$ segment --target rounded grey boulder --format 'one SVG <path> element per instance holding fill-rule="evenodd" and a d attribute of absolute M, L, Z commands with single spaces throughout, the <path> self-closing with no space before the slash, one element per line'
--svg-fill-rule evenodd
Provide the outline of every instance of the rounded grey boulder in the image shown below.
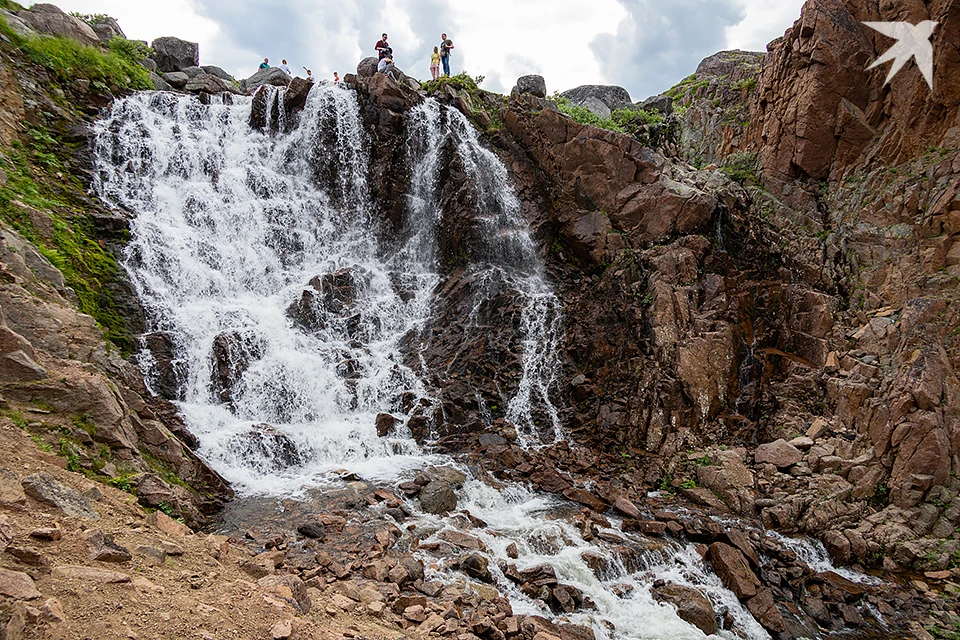
<path fill-rule="evenodd" d="M 185 68 L 199 66 L 199 45 L 173 37 L 162 37 L 154 40 L 150 45 L 154 50 L 153 57 L 157 64 L 158 68 L 161 72 L 167 72 L 180 71 Z"/>
<path fill-rule="evenodd" d="M 258 71 L 252 76 L 241 82 L 241 88 L 245 90 L 248 94 L 253 94 L 261 85 L 287 86 L 291 83 L 292 78 L 280 69 L 273 66 L 272 68 L 264 69 Z"/>
<path fill-rule="evenodd" d="M 539 98 L 546 98 L 546 86 L 544 78 L 539 75 L 531 74 L 518 78 L 516 85 L 511 92 L 512 95 L 529 94 Z"/>
<path fill-rule="evenodd" d="M 612 110 L 616 109 L 625 103 L 631 103 L 632 101 L 628 91 L 622 87 L 610 85 L 583 85 L 564 92 L 559 95 L 566 98 L 572 103 L 578 106 L 582 106 L 589 109 L 585 102 L 591 98 L 596 100 L 605 105 L 608 110 Z"/>
<path fill-rule="evenodd" d="M 89 45 L 98 44 L 100 40 L 95 32 L 89 25 L 77 18 L 67 14 L 53 4 L 42 3 L 33 5 L 29 10 L 22 10 L 17 13 L 17 17 L 38 32 L 49 35 L 67 37 Z"/>
<path fill-rule="evenodd" d="M 656 111 L 663 115 L 669 115 L 673 113 L 673 100 L 671 97 L 664 95 L 650 96 L 640 104 L 640 108 L 646 111 Z"/>
<path fill-rule="evenodd" d="M 425 512 L 436 514 L 442 514 L 453 510 L 456 508 L 458 500 L 455 492 L 451 486 L 445 482 L 438 480 L 434 480 L 424 486 L 419 496 L 421 507 Z"/>
<path fill-rule="evenodd" d="M 369 78 L 374 76 L 377 73 L 378 59 L 374 57 L 369 57 L 362 60 L 357 67 L 357 76 L 362 77 Z"/>

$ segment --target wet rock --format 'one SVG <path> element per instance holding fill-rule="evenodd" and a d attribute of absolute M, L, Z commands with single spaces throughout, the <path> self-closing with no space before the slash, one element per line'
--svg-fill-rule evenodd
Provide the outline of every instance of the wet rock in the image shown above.
<path fill-rule="evenodd" d="M 546 469 L 532 474 L 530 478 L 533 483 L 548 493 L 561 494 L 570 488 L 569 482 L 552 469 Z"/>
<path fill-rule="evenodd" d="M 27 496 L 56 508 L 67 515 L 80 517 L 95 521 L 99 520 L 100 516 L 93 507 L 92 503 L 75 490 L 59 482 L 45 472 L 40 472 L 24 478 L 22 482 L 23 489 Z"/>
<path fill-rule="evenodd" d="M 195 67 L 199 65 L 199 45 L 173 37 L 161 37 L 150 42 L 153 52 L 152 58 L 156 61 L 157 67 L 161 72 L 176 72 L 188 67 Z"/>
<path fill-rule="evenodd" d="M 607 504 L 602 500 L 591 493 L 582 489 L 574 488 L 570 488 L 562 493 L 567 498 L 588 507 L 594 511 L 601 513 L 606 510 Z"/>
<path fill-rule="evenodd" d="M 638 508 L 629 500 L 622 496 L 617 498 L 613 505 L 614 509 L 629 518 L 637 520 L 641 518 L 641 514 Z"/>
<path fill-rule="evenodd" d="M 546 98 L 546 84 L 544 78 L 539 75 L 534 74 L 522 76 L 518 79 L 515 86 L 511 91 L 511 95 L 519 95 L 528 94 L 542 99 Z"/>
<path fill-rule="evenodd" d="M 771 632 L 778 633 L 786 630 L 786 625 L 782 615 L 776 606 L 770 589 L 762 589 L 757 595 L 747 600 L 746 607 L 750 612 L 764 628 Z"/>
<path fill-rule="evenodd" d="M 304 461 L 303 457 L 296 445 L 290 437 L 269 425 L 253 425 L 247 433 L 236 436 L 230 440 L 229 445 L 240 457 L 251 463 L 264 466 L 266 470 L 275 472 L 302 465 Z"/>
<path fill-rule="evenodd" d="M 470 553 L 460 559 L 459 564 L 461 570 L 468 575 L 484 582 L 492 582 L 493 580 L 489 570 L 487 559 L 479 553 Z"/>
<path fill-rule="evenodd" d="M 326 531 L 324 526 L 317 522 L 308 522 L 300 525 L 297 529 L 298 533 L 308 538 L 323 541 L 326 536 Z"/>
<path fill-rule="evenodd" d="M 153 365 L 151 369 L 151 385 L 155 391 L 168 400 L 181 400 L 183 384 L 186 380 L 187 373 L 185 363 L 178 355 L 173 335 L 167 332 L 153 332 L 143 336 L 142 340 L 153 359 Z"/>
<path fill-rule="evenodd" d="M 229 403 L 233 401 L 236 389 L 252 361 L 259 359 L 263 356 L 265 347 L 261 339 L 251 332 L 229 331 L 219 334 L 214 338 L 212 350 L 213 365 L 212 370 L 212 381 L 215 395 L 224 403 Z"/>
<path fill-rule="evenodd" d="M 384 413 L 376 415 L 376 429 L 379 437 L 386 437 L 392 434 L 396 425 L 399 421 L 394 416 Z"/>
<path fill-rule="evenodd" d="M 106 535 L 99 529 L 92 529 L 84 532 L 83 537 L 87 546 L 88 557 L 92 560 L 106 562 L 122 563 L 132 559 L 130 552 L 126 549 L 119 545 L 113 540 L 112 536 Z"/>
<path fill-rule="evenodd" d="M 625 519 L 622 524 L 622 531 L 627 532 L 638 532 L 648 536 L 652 536 L 661 537 L 665 535 L 667 528 L 667 524 L 663 522 L 643 520 L 637 520 Z"/>
<path fill-rule="evenodd" d="M 718 629 L 715 612 L 709 600 L 697 590 L 693 588 L 675 584 L 668 584 L 654 589 L 652 593 L 656 600 L 669 603 L 675 606 L 679 617 L 700 629 L 704 634 L 709 635 L 716 633 Z"/>
<path fill-rule="evenodd" d="M 450 485 L 440 480 L 433 480 L 423 487 L 419 495 L 419 501 L 422 509 L 428 513 L 438 514 L 442 514 L 456 509 L 458 501 L 456 493 Z"/>
<path fill-rule="evenodd" d="M 519 558 L 519 550 L 517 545 L 515 542 L 511 542 L 506 548 L 506 554 L 508 558 L 515 559 Z"/>
<path fill-rule="evenodd" d="M 707 558 L 713 569 L 725 586 L 741 599 L 751 598 L 757 595 L 761 585 L 757 577 L 750 568 L 748 562 L 742 553 L 738 549 L 723 543 L 715 542 L 708 549 Z"/>
<path fill-rule="evenodd" d="M 303 109 L 309 93 L 314 86 L 314 82 L 301 78 L 293 78 L 284 97 L 284 107 L 289 122 Z"/>
<path fill-rule="evenodd" d="M 803 456 L 802 452 L 798 449 L 784 440 L 780 439 L 771 443 L 760 445 L 756 450 L 754 454 L 755 463 L 760 464 L 769 463 L 781 468 L 785 468 L 797 464 L 802 460 Z"/>

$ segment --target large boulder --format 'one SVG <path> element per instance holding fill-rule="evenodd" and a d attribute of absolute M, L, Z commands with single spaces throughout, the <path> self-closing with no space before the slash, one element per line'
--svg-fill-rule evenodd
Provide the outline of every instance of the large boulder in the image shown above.
<path fill-rule="evenodd" d="M 446 513 L 455 509 L 458 501 L 456 493 L 450 485 L 440 480 L 433 480 L 423 487 L 419 496 L 421 507 L 425 512 L 436 514 Z"/>
<path fill-rule="evenodd" d="M 95 31 L 87 24 L 79 19 L 64 13 L 60 8 L 51 4 L 42 3 L 33 5 L 29 10 L 21 10 L 16 15 L 34 30 L 40 33 L 74 39 L 89 45 L 99 44 L 100 40 Z"/>
<path fill-rule="evenodd" d="M 184 74 L 189 78 L 192 79 L 197 77 L 205 73 L 199 66 L 189 66 L 184 68 L 179 71 Z"/>
<path fill-rule="evenodd" d="M 174 88 L 181 89 L 185 86 L 190 79 L 185 73 L 177 71 L 173 72 L 164 73 L 162 77 L 163 80 Z"/>
<path fill-rule="evenodd" d="M 626 107 L 633 107 L 629 92 L 622 87 L 610 85 L 583 85 L 559 94 L 575 105 L 590 108 L 588 104 L 596 106 L 596 101 L 603 104 L 610 111 Z"/>
<path fill-rule="evenodd" d="M 235 82 L 235 78 L 220 67 L 212 65 L 204 65 L 199 68 L 204 72 L 232 83 Z"/>
<path fill-rule="evenodd" d="M 646 111 L 654 111 L 658 112 L 662 115 L 669 115 L 673 113 L 673 100 L 671 97 L 664 95 L 656 95 L 648 98 L 640 104 L 640 108 Z"/>
<path fill-rule="evenodd" d="M 236 456 L 245 462 L 256 466 L 266 472 L 277 472 L 303 464 L 304 459 L 296 445 L 290 437 L 267 424 L 253 425 L 247 432 L 232 437 L 227 446 Z"/>
<path fill-rule="evenodd" d="M 103 17 L 93 24 L 92 28 L 101 42 L 108 42 L 115 37 L 126 39 L 126 36 L 115 19 L 111 17 Z"/>
<path fill-rule="evenodd" d="M 188 67 L 195 67 L 199 65 L 199 45 L 173 37 L 162 37 L 152 41 L 151 46 L 154 50 L 153 57 L 157 64 L 158 68 L 161 72 L 168 72 L 179 71 Z"/>
<path fill-rule="evenodd" d="M 22 486 L 25 494 L 38 501 L 54 507 L 69 516 L 81 517 L 91 520 L 99 520 L 99 515 L 93 507 L 92 503 L 77 491 L 61 483 L 45 472 L 39 472 L 23 479 Z"/>
<path fill-rule="evenodd" d="M 371 78 L 377 73 L 378 61 L 377 57 L 366 57 L 357 65 L 357 75 L 362 78 Z"/>
<path fill-rule="evenodd" d="M 756 450 L 754 455 L 756 464 L 770 463 L 779 468 L 784 468 L 789 467 L 798 463 L 802 460 L 803 456 L 802 452 L 794 446 L 782 439 L 769 443 L 760 445 Z"/>
<path fill-rule="evenodd" d="M 709 600 L 696 589 L 671 583 L 654 589 L 652 594 L 656 600 L 671 604 L 676 607 L 678 616 L 685 621 L 695 626 L 708 636 L 717 632 L 718 628 L 715 612 Z"/>
<path fill-rule="evenodd" d="M 205 93 L 216 94 L 226 92 L 241 95 L 242 93 L 233 83 L 222 79 L 211 74 L 202 73 L 194 77 L 190 78 L 184 87 L 184 91 L 192 93 Z"/>
<path fill-rule="evenodd" d="M 261 338 L 251 332 L 230 331 L 219 334 L 214 340 L 212 351 L 213 362 L 212 375 L 212 381 L 215 394 L 225 403 L 232 403 L 235 388 L 252 361 L 261 358 L 264 352 L 265 346 Z"/>
<path fill-rule="evenodd" d="M 517 95 L 528 94 L 540 98 L 546 98 L 546 86 L 544 78 L 539 75 L 527 75 L 518 78 L 516 85 L 511 92 L 511 95 Z"/>
<path fill-rule="evenodd" d="M 603 119 L 609 118 L 612 110 L 601 100 L 594 96 L 588 96 L 583 99 L 575 103 L 576 105 L 584 108 L 600 118 Z"/>
<path fill-rule="evenodd" d="M 708 548 L 707 559 L 725 587 L 732 591 L 741 600 L 751 598 L 757 595 L 761 589 L 761 583 L 751 568 L 745 556 L 739 549 L 720 542 L 715 542 Z"/>
<path fill-rule="evenodd" d="M 241 81 L 241 87 L 248 95 L 252 95 L 260 86 L 265 85 L 282 86 L 286 87 L 291 83 L 292 78 L 279 68 L 273 67 L 271 68 L 258 70 L 257 72 L 247 79 Z"/>

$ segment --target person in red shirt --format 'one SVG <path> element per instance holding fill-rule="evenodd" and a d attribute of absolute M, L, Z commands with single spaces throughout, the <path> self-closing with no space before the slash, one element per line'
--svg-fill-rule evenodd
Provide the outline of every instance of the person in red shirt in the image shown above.
<path fill-rule="evenodd" d="M 375 48 L 378 52 L 379 58 L 377 58 L 381 60 L 392 53 L 392 50 L 387 41 L 389 36 L 383 32 L 381 40 L 377 42 Z"/>

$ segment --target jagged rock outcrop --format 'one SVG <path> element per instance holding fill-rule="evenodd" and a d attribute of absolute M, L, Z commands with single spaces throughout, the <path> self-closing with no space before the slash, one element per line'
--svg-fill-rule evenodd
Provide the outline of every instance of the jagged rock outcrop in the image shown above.
<path fill-rule="evenodd" d="M 510 95 L 529 94 L 541 99 L 546 98 L 547 92 L 545 80 L 542 75 L 527 75 L 519 77 L 517 82 Z"/>

